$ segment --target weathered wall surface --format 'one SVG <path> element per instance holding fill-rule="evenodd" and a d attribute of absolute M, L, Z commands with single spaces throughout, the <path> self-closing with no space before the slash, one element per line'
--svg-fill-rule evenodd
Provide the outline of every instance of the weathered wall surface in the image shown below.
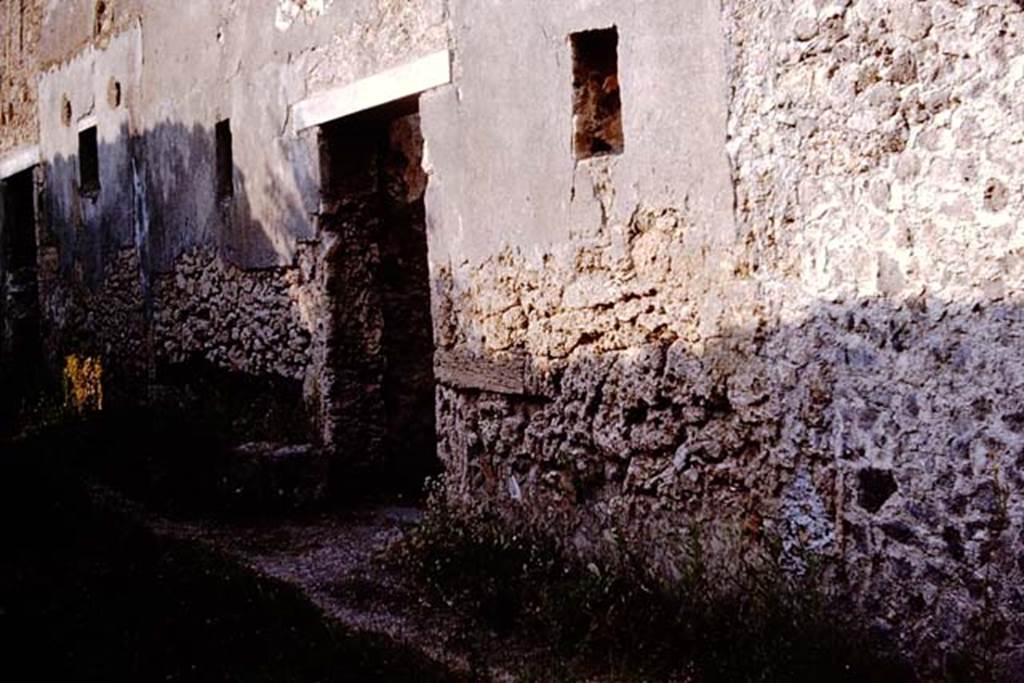
<path fill-rule="evenodd" d="M 142 30 L 137 20 L 116 36 L 104 30 L 74 58 L 46 69 L 38 78 L 40 153 L 46 162 L 44 200 L 39 234 L 41 295 L 44 324 L 44 344 L 56 371 L 68 356 L 77 355 L 102 360 L 108 406 L 145 397 L 150 368 L 151 347 L 146 308 L 148 259 L 145 247 L 145 210 L 137 199 L 141 168 L 138 106 L 140 102 L 142 71 Z M 78 137 L 83 130 L 94 127 L 96 131 L 98 167 L 98 190 L 88 188 L 82 178 Z"/>
<path fill-rule="evenodd" d="M 693 238 L 702 242 L 731 241 L 732 192 L 727 158 L 721 145 L 728 106 L 723 41 L 716 2 L 696 2 L 684 12 L 669 3 L 566 2 L 557 4 L 527 1 L 517 7 L 531 22 L 516 23 L 513 35 L 503 8 L 453 1 L 456 86 L 424 96 L 424 124 L 429 166 L 435 171 L 427 192 L 438 229 L 431 234 L 431 254 L 435 262 L 474 265 L 500 251 L 504 244 L 518 249 L 537 264 L 545 253 L 573 239 L 599 241 L 601 227 L 626 224 L 638 204 L 657 207 L 688 203 L 691 213 L 710 227 Z M 619 81 L 625 95 L 623 110 L 627 155 L 576 165 L 572 151 L 572 66 L 568 33 L 618 24 L 621 36 Z"/>
<path fill-rule="evenodd" d="M 38 138 L 35 77 L 38 63 L 38 47 L 43 12 L 41 0 L 3 0 L 0 4 L 0 47 L 2 54 L 0 61 L 0 154 L 27 145 L 34 144 Z"/>
<path fill-rule="evenodd" d="M 196 354 L 219 367 L 250 375 L 275 375 L 303 382 L 309 359 L 312 293 L 300 267 L 274 271 L 247 272 L 224 262 L 208 248 L 185 253 L 178 259 L 174 275 L 158 276 L 154 284 L 154 332 L 158 360 L 171 364 L 184 363 Z M 224 302 L 232 302 L 229 308 L 217 308 Z"/>
<path fill-rule="evenodd" d="M 323 371 L 323 351 L 313 348 L 325 322 L 319 226 L 320 196 L 317 131 L 295 135 L 290 124 L 290 107 L 316 90 L 349 82 L 448 46 L 443 4 L 436 0 L 411 3 L 370 0 L 353 3 L 257 3 L 252 6 L 215 0 L 182 4 L 111 1 L 76 0 L 40 10 L 43 35 L 39 49 L 39 118 L 47 170 L 47 214 L 41 243 L 48 345 L 57 362 L 74 351 L 99 355 L 117 376 L 121 365 L 133 365 L 132 382 L 137 395 L 182 373 L 167 370 L 191 362 L 238 375 L 284 379 L 300 389 L 286 398 L 316 404 L 317 375 Z M 78 131 L 93 124 L 98 128 L 101 191 L 91 197 L 80 191 Z M 233 141 L 233 195 L 228 201 L 217 196 L 214 125 L 230 118 Z M 122 283 L 121 296 L 131 301 L 129 325 L 121 314 L 107 316 L 104 294 L 111 282 Z"/>
<path fill-rule="evenodd" d="M 289 108 L 310 94 L 452 46 L 456 82 L 421 97 L 429 249 L 437 355 L 439 447 L 450 493 L 556 529 L 584 553 L 613 553 L 625 543 L 670 575 L 688 524 L 737 518 L 751 536 L 777 535 L 789 554 L 809 550 L 837 559 L 879 628 L 915 644 L 932 664 L 985 630 L 1001 663 L 1021 662 L 1024 517 L 1023 315 L 1020 308 L 1024 145 L 1022 10 L 1013 0 L 621 1 L 482 3 L 475 0 L 108 3 L 74 2 L 28 3 L 18 22 L 5 20 L 0 152 L 40 139 L 47 165 L 39 275 L 50 347 L 104 357 L 124 376 L 162 382 L 163 369 L 197 361 L 238 376 L 279 378 L 315 405 L 330 390 L 322 371 L 343 349 L 327 327 L 340 316 L 328 264 L 361 247 L 331 233 L 332 207 L 321 204 L 317 132 L 292 133 Z M 573 153 L 571 32 L 615 25 L 625 151 L 577 162 Z M 78 191 L 77 132 L 93 120 L 99 129 L 101 194 L 88 198 Z M 232 200 L 217 199 L 213 126 L 230 117 L 235 149 Z M 378 325 L 367 325 L 368 344 L 380 344 Z"/>
<path fill-rule="evenodd" d="M 814 387 L 803 374 L 819 375 L 820 396 L 778 402 L 790 417 L 783 425 L 780 442 L 804 457 L 826 500 L 834 501 L 834 541 L 866 593 L 875 593 L 885 623 L 933 646 L 953 642 L 966 631 L 991 625 L 1019 647 L 1023 641 L 1020 545 L 1024 522 L 1019 404 L 1022 389 L 1020 285 L 1021 151 L 1024 130 L 1015 98 L 1024 77 L 1024 57 L 1018 40 L 1024 20 L 1019 4 L 936 2 L 798 4 L 781 12 L 741 3 L 732 8 L 728 31 L 734 47 L 734 96 L 730 135 L 744 253 L 738 261 L 772 302 L 769 324 L 799 329 L 798 343 L 786 344 L 786 354 L 802 359 L 793 388 Z"/>
<path fill-rule="evenodd" d="M 314 240 L 319 191 L 316 130 L 296 136 L 290 126 L 289 107 L 316 91 L 362 78 L 446 47 L 446 29 L 436 0 L 397 2 L 385 0 L 333 3 L 321 11 L 312 10 L 318 3 L 294 3 L 309 7 L 292 22 L 279 23 L 274 2 L 249 6 L 217 0 L 203 0 L 181 8 L 168 3 L 147 7 L 145 45 L 145 100 L 142 106 L 145 129 L 152 131 L 148 186 L 154 190 L 153 268 L 165 272 L 184 249 L 212 242 L 219 243 L 221 255 L 244 269 L 290 266 L 301 241 Z M 212 191 L 212 145 L 182 145 L 175 135 L 159 135 L 166 122 L 211 130 L 215 122 L 231 118 L 236 168 L 236 200 L 224 221 Z M 181 195 L 194 198 L 189 202 L 180 202 Z"/>
<path fill-rule="evenodd" d="M 749 533 L 781 536 L 787 551 L 810 550 L 837 558 L 880 629 L 917 646 L 932 664 L 980 633 L 1003 666 L 1020 666 L 1024 489 L 1019 398 L 1024 387 L 1020 247 L 1022 120 L 1016 94 L 1024 77 L 1021 7 L 1013 2 L 798 2 L 781 5 L 739 0 L 725 3 L 564 3 L 560 8 L 532 7 L 536 31 L 516 42 L 487 35 L 502 13 L 474 2 L 452 3 L 459 69 L 458 93 L 435 93 L 423 105 L 432 176 L 428 197 L 439 363 L 439 432 L 450 492 L 557 528 L 588 553 L 627 543 L 669 572 L 682 547 L 679 534 L 692 522 L 738 518 Z M 625 154 L 574 164 L 571 151 L 569 31 L 618 25 Z"/>

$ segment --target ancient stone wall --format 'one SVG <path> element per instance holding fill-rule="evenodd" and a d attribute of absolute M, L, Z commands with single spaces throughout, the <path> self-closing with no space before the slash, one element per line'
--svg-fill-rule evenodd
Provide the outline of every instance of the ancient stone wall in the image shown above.
<path fill-rule="evenodd" d="M 70 355 L 94 356 L 106 372 L 105 381 L 121 385 L 109 395 L 200 411 L 224 398 L 247 414 L 225 416 L 230 438 L 277 437 L 291 441 L 317 442 L 325 418 L 317 409 L 328 350 L 316 341 L 324 338 L 326 271 L 321 266 L 330 250 L 319 232 L 320 193 L 315 130 L 297 135 L 290 123 L 290 107 L 310 93 L 352 81 L 447 46 L 444 4 L 435 0 L 413 3 L 376 0 L 354 3 L 190 3 L 187 8 L 125 0 L 72 0 L 46 8 L 25 2 L 24 22 L 42 24 L 38 55 L 18 76 L 31 86 L 32 98 L 19 104 L 25 115 L 41 122 L 41 156 L 46 165 L 40 255 L 46 349 L 55 373 Z M 81 179 L 80 132 L 96 127 L 99 188 L 85 187 Z M 257 423 L 277 410 L 256 399 L 247 407 L 240 394 L 274 394 L 276 403 L 294 405 L 280 431 Z M 217 172 L 215 126 L 230 125 L 234 151 L 228 153 L 226 181 Z"/>
<path fill-rule="evenodd" d="M 71 358 L 88 359 L 97 364 L 105 396 L 104 407 L 117 408 L 136 405 L 146 397 L 150 380 L 152 348 L 140 277 L 141 268 L 136 251 L 132 248 L 120 249 L 110 257 L 101 284 L 87 282 L 80 266 L 62 273 L 57 250 L 47 245 L 40 254 L 39 284 L 43 326 L 42 342 L 51 374 L 60 378 Z"/>
<path fill-rule="evenodd" d="M 35 78 L 38 60 L 38 45 L 43 12 L 42 0 L 3 0 L 0 4 L 0 47 L 2 54 L 0 61 L 0 154 L 37 142 L 38 136 Z"/>
<path fill-rule="evenodd" d="M 1024 386 L 1020 259 L 1023 120 L 1016 95 L 1024 79 L 1023 14 L 1017 2 L 801 2 L 784 5 L 749 1 L 726 2 L 721 8 L 729 115 L 719 143 L 728 154 L 735 197 L 734 234 L 718 243 L 704 237 L 722 229 L 693 209 L 695 194 L 662 201 L 615 180 L 646 131 L 630 122 L 650 115 L 630 92 L 637 75 L 622 78 L 625 153 L 576 166 L 601 203 L 605 220 L 541 251 L 513 238 L 486 258 L 435 262 L 435 314 L 439 347 L 439 435 L 451 494 L 556 529 L 581 551 L 607 557 L 628 547 L 668 575 L 685 548 L 680 533 L 691 525 L 733 521 L 752 538 L 779 537 L 787 554 L 818 553 L 836 559 L 879 630 L 914 648 L 934 667 L 948 652 L 985 647 L 1002 666 L 1020 666 L 1024 489 L 1019 399 Z M 629 17 L 612 17 L 629 56 L 631 35 Z M 538 213 L 540 226 L 565 231 L 550 215 Z M 467 81 L 463 101 L 474 101 Z"/>
<path fill-rule="evenodd" d="M 294 267 L 254 271 L 244 270 L 225 261 L 213 247 L 195 248 L 181 255 L 171 272 L 156 275 L 152 283 L 151 307 L 153 404 L 202 420 L 202 424 L 229 443 L 288 442 L 315 442 L 315 408 L 307 405 L 304 388 L 312 369 L 312 341 L 316 326 L 317 296 L 316 269 L 312 250 L 301 252 Z"/>
<path fill-rule="evenodd" d="M 992 646 L 999 663 L 1021 662 L 1024 517 L 1021 306 L 1024 119 L 1019 93 L 1024 79 L 1024 12 L 1014 0 L 796 0 L 786 3 L 734 0 L 479 3 L 475 0 L 149 4 L 69 1 L 44 16 L 40 2 L 4 2 L 0 153 L 39 139 L 46 164 L 40 283 L 50 349 L 115 359 L 130 384 L 163 383 L 161 368 L 194 363 L 239 377 L 283 380 L 289 397 L 313 407 L 314 434 L 357 434 L 360 447 L 383 448 L 386 366 L 381 347 L 404 348 L 385 331 L 378 304 L 348 286 L 388 257 L 400 261 L 402 244 L 378 244 L 379 205 L 367 214 L 368 191 L 322 197 L 316 132 L 293 132 L 290 108 L 305 98 L 451 45 L 455 82 L 420 98 L 426 169 L 425 214 L 437 359 L 437 431 L 450 495 L 556 531 L 579 551 L 600 557 L 639 552 L 658 573 L 672 575 L 692 524 L 736 523 L 752 542 L 775 537 L 794 566 L 808 551 L 833 559 L 880 631 L 895 634 L 937 667 L 944 652 Z M 78 187 L 77 135 L 94 117 L 99 128 L 101 196 L 91 198 Z M 217 193 L 214 126 L 230 119 L 234 142 L 230 203 Z M 581 70 L 571 46 L 588 32 L 615 28 L 617 54 Z M 339 411 L 345 392 L 374 409 L 369 413 Z M 601 111 L 601 126 L 579 125 L 588 110 Z M 581 131 L 602 144 L 578 147 Z M 410 366 L 419 383 L 430 371 Z"/>
<path fill-rule="evenodd" d="M 251 375 L 275 375 L 303 382 L 309 361 L 312 321 L 310 284 L 300 267 L 271 271 L 244 271 L 225 263 L 210 249 L 196 249 L 182 255 L 172 273 L 157 276 L 154 283 L 153 324 L 157 364 L 184 363 L 197 357 L 216 366 Z"/>
<path fill-rule="evenodd" d="M 1024 18 L 1017 3 L 896 2 L 799 5 L 786 14 L 742 5 L 733 8 L 730 36 L 735 47 L 733 116 L 730 125 L 740 228 L 746 244 L 740 262 L 763 290 L 776 287 L 773 319 L 805 321 L 804 356 L 829 360 L 820 444 L 814 449 L 835 462 L 812 468 L 836 478 L 836 539 L 866 591 L 888 596 L 877 605 L 898 628 L 926 613 L 936 618 L 915 623 L 914 637 L 946 644 L 990 621 L 1019 646 L 1024 635 L 1015 612 L 1023 597 L 1017 552 L 1024 527 L 1017 398 L 1021 392 L 1019 286 L 1022 122 L 1013 96 L 1024 78 L 1024 57 L 1018 44 Z M 771 48 L 769 34 L 756 26 L 777 26 Z"/>

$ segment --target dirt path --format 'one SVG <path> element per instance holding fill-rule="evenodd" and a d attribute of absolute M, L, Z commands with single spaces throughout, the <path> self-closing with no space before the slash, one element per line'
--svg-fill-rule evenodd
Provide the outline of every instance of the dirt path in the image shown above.
<path fill-rule="evenodd" d="M 190 538 L 186 526 L 177 533 L 154 533 L 149 516 L 110 493 L 85 485 L 81 471 L 68 470 L 39 451 L 19 454 L 9 447 L 0 449 L 0 649 L 5 671 L 24 671 L 23 680 L 100 681 L 236 681 L 248 683 L 304 683 L 338 681 L 447 681 L 461 678 L 448 667 L 390 638 L 348 628 L 338 620 L 330 619 L 291 581 L 278 580 L 271 572 L 254 571 L 212 543 Z"/>
<path fill-rule="evenodd" d="M 426 597 L 424 589 L 397 567 L 383 560 L 382 554 L 420 520 L 421 514 L 416 508 L 383 506 L 315 516 L 239 521 L 223 521 L 174 519 L 145 514 L 146 525 L 161 537 L 201 542 L 264 576 L 298 587 L 324 613 L 351 631 L 385 638 L 420 652 L 452 672 L 455 678 L 502 681 L 522 680 L 516 675 L 517 663 L 534 654 L 536 649 L 498 636 L 469 621 L 456 610 L 440 608 Z"/>

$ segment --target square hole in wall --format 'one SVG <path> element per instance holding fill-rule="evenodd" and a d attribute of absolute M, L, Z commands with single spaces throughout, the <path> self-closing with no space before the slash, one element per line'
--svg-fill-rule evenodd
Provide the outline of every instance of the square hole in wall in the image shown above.
<path fill-rule="evenodd" d="M 79 185 L 80 192 L 84 194 L 95 194 L 100 191 L 97 127 L 93 126 L 79 132 L 78 137 Z"/>
<path fill-rule="evenodd" d="M 570 34 L 573 57 L 573 90 L 574 148 L 576 159 L 585 159 L 602 155 L 623 153 L 624 147 L 620 91 L 618 77 L 618 31 L 616 27 L 604 29 L 591 30 Z"/>
<path fill-rule="evenodd" d="M 215 129 L 216 161 L 216 192 L 218 200 L 228 200 L 234 195 L 234 169 L 231 128 L 229 118 L 216 123 Z"/>

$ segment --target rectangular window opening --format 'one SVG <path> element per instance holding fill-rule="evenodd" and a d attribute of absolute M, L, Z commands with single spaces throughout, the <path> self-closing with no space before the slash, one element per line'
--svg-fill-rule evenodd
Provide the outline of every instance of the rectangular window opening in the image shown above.
<path fill-rule="evenodd" d="M 82 194 L 93 195 L 98 193 L 100 189 L 97 128 L 93 126 L 79 132 L 78 146 L 80 191 Z"/>
<path fill-rule="evenodd" d="M 575 156 L 579 160 L 610 154 L 621 154 L 624 149 L 620 91 L 618 77 L 618 31 L 616 27 L 606 29 L 590 30 L 571 34 L 570 39 L 573 55 L 573 99 L 574 143 Z"/>
<path fill-rule="evenodd" d="M 234 196 L 234 168 L 230 119 L 226 119 L 217 123 L 215 129 L 216 157 L 216 190 L 218 200 L 227 200 Z"/>

